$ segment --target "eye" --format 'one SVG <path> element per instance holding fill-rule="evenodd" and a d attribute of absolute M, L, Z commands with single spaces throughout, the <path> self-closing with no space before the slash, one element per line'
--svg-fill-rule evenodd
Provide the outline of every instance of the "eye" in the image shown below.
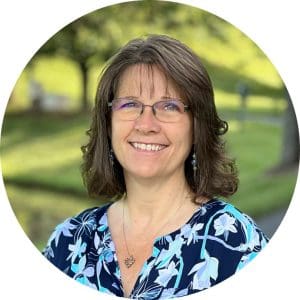
<path fill-rule="evenodd" d="M 176 101 L 165 101 L 160 103 L 162 103 L 162 108 L 164 111 L 177 112 L 181 112 L 181 108 L 180 104 Z"/>
<path fill-rule="evenodd" d="M 139 108 L 140 106 L 138 102 L 134 100 L 126 99 L 120 99 L 118 105 L 118 109 L 124 110 L 126 109 Z"/>

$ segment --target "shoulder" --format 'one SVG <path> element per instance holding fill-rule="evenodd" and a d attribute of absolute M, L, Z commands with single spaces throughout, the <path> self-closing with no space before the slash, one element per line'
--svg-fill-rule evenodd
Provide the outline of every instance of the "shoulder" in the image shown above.
<path fill-rule="evenodd" d="M 199 212 L 203 221 L 207 228 L 207 234 L 214 236 L 235 247 L 239 246 L 239 251 L 245 251 L 254 249 L 259 250 L 267 243 L 268 239 L 252 218 L 238 209 L 233 205 L 222 200 L 214 199 L 204 205 Z"/>
<path fill-rule="evenodd" d="M 240 210 L 232 204 L 227 202 L 223 200 L 217 199 L 216 198 L 207 202 L 200 210 L 201 215 L 208 221 L 213 219 L 216 224 L 220 222 L 225 225 L 229 223 L 239 223 L 245 226 L 256 226 L 254 220 L 248 215 Z M 215 221 L 217 217 L 218 221 Z"/>
<path fill-rule="evenodd" d="M 56 226 L 48 241 L 47 245 L 43 251 L 44 256 L 54 264 L 61 269 L 65 269 L 61 265 L 64 261 L 65 263 L 73 248 L 78 248 L 78 247 L 82 249 L 86 248 L 92 239 L 94 233 L 99 227 L 103 226 L 107 226 L 106 213 L 107 209 L 110 204 L 107 204 L 100 207 L 89 208 L 83 211 L 72 217 L 68 218 L 61 223 Z"/>
<path fill-rule="evenodd" d="M 108 204 L 100 207 L 89 208 L 83 211 L 72 217 L 68 218 L 61 223 L 57 225 L 49 240 L 50 244 L 55 238 L 56 245 L 60 237 L 65 237 L 69 238 L 72 237 L 76 239 L 85 235 L 89 236 L 92 232 L 96 230 L 98 221 L 104 216 L 108 206 Z"/>
<path fill-rule="evenodd" d="M 260 228 L 256 224 L 251 217 L 241 211 L 233 205 L 224 201 L 217 199 L 212 199 L 202 206 L 198 211 L 191 223 L 191 232 L 194 227 L 199 229 L 198 233 L 193 236 L 194 240 L 200 241 L 197 248 L 200 253 L 201 262 L 195 265 L 192 270 L 200 266 L 204 265 L 203 261 L 208 263 L 208 272 L 212 272 L 210 276 L 218 282 L 222 281 L 230 276 L 254 259 L 267 243 L 268 240 Z M 190 244 L 192 245 L 193 239 L 189 237 Z"/>

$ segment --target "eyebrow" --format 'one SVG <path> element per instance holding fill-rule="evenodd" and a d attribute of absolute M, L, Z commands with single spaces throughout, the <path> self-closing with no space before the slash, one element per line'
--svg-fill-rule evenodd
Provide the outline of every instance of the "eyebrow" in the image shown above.
<path fill-rule="evenodd" d="M 140 100 L 140 98 L 136 96 L 130 95 L 126 96 L 123 96 L 115 98 L 116 100 L 121 99 L 129 99 Z M 163 96 L 158 99 L 165 100 L 170 100 L 175 99 L 173 100 L 178 100 L 182 101 L 183 100 L 179 97 L 165 96 Z"/>
<path fill-rule="evenodd" d="M 128 95 L 129 96 L 123 96 L 115 98 L 115 100 L 122 99 L 133 99 L 137 100 L 140 98 L 136 96 L 132 96 Z"/>

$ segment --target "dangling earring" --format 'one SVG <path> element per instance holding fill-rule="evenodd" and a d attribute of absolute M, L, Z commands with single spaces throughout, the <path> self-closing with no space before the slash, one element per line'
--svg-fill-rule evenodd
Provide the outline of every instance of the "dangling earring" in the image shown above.
<path fill-rule="evenodd" d="M 193 170 L 193 172 L 194 182 L 196 179 L 197 163 L 195 151 L 195 149 L 192 156 L 192 160 L 191 162 Z"/>
<path fill-rule="evenodd" d="M 114 159 L 114 153 L 112 149 L 110 149 L 109 156 L 110 161 L 113 168 L 115 162 L 114 161 L 115 157 Z"/>

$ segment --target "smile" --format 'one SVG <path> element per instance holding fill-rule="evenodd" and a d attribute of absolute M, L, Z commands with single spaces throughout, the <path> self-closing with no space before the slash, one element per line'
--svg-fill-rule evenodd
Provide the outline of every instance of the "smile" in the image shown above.
<path fill-rule="evenodd" d="M 161 150 L 167 147 L 166 145 L 156 144 L 147 144 L 143 143 L 131 142 L 130 144 L 136 149 L 146 151 L 152 152 L 156 152 Z"/>

